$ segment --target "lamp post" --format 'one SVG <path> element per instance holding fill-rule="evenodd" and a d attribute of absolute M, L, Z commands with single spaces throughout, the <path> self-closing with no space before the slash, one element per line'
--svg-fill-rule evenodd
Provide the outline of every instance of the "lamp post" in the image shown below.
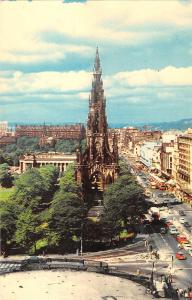
<path fill-rule="evenodd" d="M 80 255 L 84 254 L 83 253 L 83 221 L 81 224 L 81 231 L 80 244 Z"/>
<path fill-rule="evenodd" d="M 83 201 L 82 203 L 82 208 L 81 223 L 81 228 L 80 243 L 80 255 L 83 255 L 83 237 L 84 223 L 85 211 L 87 211 L 87 208 L 85 203 Z"/>
<path fill-rule="evenodd" d="M 154 276 L 154 267 L 155 263 L 154 260 L 152 264 L 151 277 L 151 283 L 153 286 Z"/>
<path fill-rule="evenodd" d="M 172 272 L 173 270 L 173 264 L 174 258 L 172 254 L 171 264 Z"/>

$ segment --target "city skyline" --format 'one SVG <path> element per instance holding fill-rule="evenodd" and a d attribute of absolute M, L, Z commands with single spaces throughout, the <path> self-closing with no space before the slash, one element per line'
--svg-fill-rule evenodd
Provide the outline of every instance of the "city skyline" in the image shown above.
<path fill-rule="evenodd" d="M 105 93 L 107 100 L 108 123 L 126 123 L 133 122 L 140 123 L 149 122 L 172 121 L 191 117 L 192 71 L 191 63 L 192 49 L 191 39 L 192 15 L 192 4 L 188 1 L 170 1 L 165 4 L 161 1 L 152 2 L 148 1 L 137 2 L 127 1 L 104 1 L 100 2 L 70 1 L 45 2 L 33 2 L 23 1 L 22 4 L 18 2 L 1 2 L 0 7 L 1 24 L 0 31 L 3 43 L 0 47 L 0 120 L 27 122 L 31 123 L 47 121 L 51 123 L 86 122 L 94 56 L 96 47 L 98 44 L 103 70 L 103 77 Z"/>

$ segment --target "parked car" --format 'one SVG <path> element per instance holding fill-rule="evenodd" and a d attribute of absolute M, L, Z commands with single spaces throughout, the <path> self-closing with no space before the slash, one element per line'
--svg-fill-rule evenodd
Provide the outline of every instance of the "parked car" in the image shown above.
<path fill-rule="evenodd" d="M 164 197 L 168 197 L 168 194 L 167 193 L 163 193 L 162 196 L 162 197 L 166 198 Z"/>
<path fill-rule="evenodd" d="M 184 222 L 183 226 L 184 224 L 184 227 L 188 228 L 192 226 L 188 223 L 190 222 Z"/>
<path fill-rule="evenodd" d="M 179 213 L 180 216 L 185 216 L 185 214 L 183 210 L 180 210 Z"/>
<path fill-rule="evenodd" d="M 182 243 L 183 248 L 186 250 L 192 249 L 192 245 L 191 244 L 186 242 L 187 243 Z"/>
<path fill-rule="evenodd" d="M 173 235 L 177 235 L 179 233 L 177 229 L 175 228 L 170 228 L 169 231 L 170 234 Z"/>
<path fill-rule="evenodd" d="M 160 199 L 161 198 L 163 197 L 162 193 L 158 193 L 157 195 Z"/>
<path fill-rule="evenodd" d="M 186 240 L 181 240 L 180 243 L 183 244 L 187 244 L 185 243 L 189 244 L 189 242 L 186 238 Z"/>
<path fill-rule="evenodd" d="M 170 200 L 168 199 L 164 199 L 163 202 L 163 204 L 169 204 L 170 202 Z"/>
<path fill-rule="evenodd" d="M 171 198 L 173 199 L 170 199 L 170 203 L 173 204 L 177 204 L 178 202 L 179 201 L 175 198 Z"/>
<path fill-rule="evenodd" d="M 184 224 L 186 221 L 187 220 L 183 217 L 179 219 L 179 222 L 182 224 Z"/>
<path fill-rule="evenodd" d="M 184 236 L 178 235 L 176 238 L 176 239 L 180 244 L 183 240 L 183 242 L 187 242 L 187 238 Z"/>
<path fill-rule="evenodd" d="M 192 255 L 192 249 L 189 249 L 188 252 L 191 257 Z"/>
<path fill-rule="evenodd" d="M 176 258 L 179 260 L 185 260 L 186 258 L 186 256 L 181 252 L 177 252 L 176 254 Z"/>
<path fill-rule="evenodd" d="M 170 199 L 171 198 L 175 198 L 175 195 L 173 194 L 169 194 Z"/>

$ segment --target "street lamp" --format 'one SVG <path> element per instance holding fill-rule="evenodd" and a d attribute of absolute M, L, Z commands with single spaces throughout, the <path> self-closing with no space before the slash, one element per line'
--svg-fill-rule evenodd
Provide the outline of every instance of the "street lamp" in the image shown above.
<path fill-rule="evenodd" d="M 80 244 L 80 255 L 84 254 L 83 253 L 83 221 L 81 224 L 81 231 Z"/>
<path fill-rule="evenodd" d="M 173 270 L 173 264 L 174 258 L 172 254 L 171 264 L 172 272 Z"/>
<path fill-rule="evenodd" d="M 153 286 L 154 276 L 154 267 L 155 263 L 154 260 L 152 264 L 151 277 L 151 283 Z"/>

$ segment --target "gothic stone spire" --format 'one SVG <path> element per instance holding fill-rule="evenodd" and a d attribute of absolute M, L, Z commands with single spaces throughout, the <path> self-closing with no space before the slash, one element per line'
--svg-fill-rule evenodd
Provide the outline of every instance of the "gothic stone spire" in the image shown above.
<path fill-rule="evenodd" d="M 89 109 L 87 127 L 87 148 L 85 152 L 82 156 L 78 155 L 76 171 L 76 175 L 77 181 L 83 183 L 84 191 L 89 192 L 97 192 L 101 190 L 101 186 L 104 191 L 106 186 L 111 183 L 117 178 L 118 174 L 118 168 L 117 159 L 118 155 L 116 146 L 114 140 L 112 152 L 109 146 L 108 137 L 107 120 L 105 108 L 106 108 L 106 102 L 104 94 L 103 83 L 101 76 L 102 72 L 98 48 L 97 46 L 95 60 L 93 70 L 93 76 L 91 93 L 89 99 Z"/>

